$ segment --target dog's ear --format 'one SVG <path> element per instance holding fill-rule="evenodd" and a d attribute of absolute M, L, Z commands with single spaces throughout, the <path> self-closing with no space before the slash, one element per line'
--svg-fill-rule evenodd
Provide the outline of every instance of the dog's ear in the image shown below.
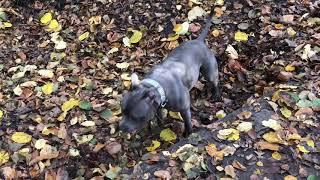
<path fill-rule="evenodd" d="M 136 73 L 132 73 L 131 78 L 131 84 L 132 88 L 135 88 L 139 86 L 140 82 L 140 81 Z"/>

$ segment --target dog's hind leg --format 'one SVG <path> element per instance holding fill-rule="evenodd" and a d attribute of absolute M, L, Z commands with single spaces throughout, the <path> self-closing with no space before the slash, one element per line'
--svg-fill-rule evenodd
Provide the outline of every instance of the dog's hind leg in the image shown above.
<path fill-rule="evenodd" d="M 208 82 L 209 80 L 210 89 L 212 90 L 213 98 L 216 100 L 220 101 L 221 99 L 221 95 L 219 87 L 219 75 L 217 62 L 215 57 L 212 53 L 206 60 L 202 66 L 201 68 L 201 72 L 204 77 Z"/>

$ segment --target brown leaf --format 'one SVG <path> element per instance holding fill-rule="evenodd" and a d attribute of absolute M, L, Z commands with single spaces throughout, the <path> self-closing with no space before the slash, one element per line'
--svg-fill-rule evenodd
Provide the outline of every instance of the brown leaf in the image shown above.
<path fill-rule="evenodd" d="M 59 168 L 57 172 L 56 179 L 57 180 L 69 180 L 70 179 L 68 175 L 68 172 L 63 168 Z"/>
<path fill-rule="evenodd" d="M 252 113 L 249 111 L 244 111 L 240 113 L 237 115 L 238 118 L 242 120 L 247 119 L 249 119 L 251 117 Z"/>
<path fill-rule="evenodd" d="M 23 61 L 25 61 L 27 57 L 26 54 L 21 51 L 19 51 L 18 54 L 19 58 Z"/>
<path fill-rule="evenodd" d="M 256 143 L 257 148 L 261 150 L 266 150 L 266 149 L 275 151 L 279 151 L 280 146 L 278 144 L 274 144 L 264 141 L 260 141 Z"/>
<path fill-rule="evenodd" d="M 290 72 L 282 71 L 278 74 L 277 79 L 284 82 L 288 82 L 293 76 L 294 75 Z"/>
<path fill-rule="evenodd" d="M 16 178 L 17 174 L 15 169 L 8 166 L 9 167 L 5 167 L 1 168 L 1 170 L 5 179 L 12 180 L 17 178 L 17 176 Z"/>
<path fill-rule="evenodd" d="M 93 152 L 98 152 L 99 151 L 104 147 L 105 147 L 106 144 L 103 144 L 99 143 L 94 147 Z"/>
<path fill-rule="evenodd" d="M 288 23 L 292 23 L 294 19 L 294 15 L 283 15 L 282 17 L 282 21 Z"/>
<path fill-rule="evenodd" d="M 313 115 L 314 113 L 312 109 L 313 108 L 307 108 L 309 107 L 305 108 L 300 108 L 295 114 L 296 117 L 304 115 L 309 116 L 309 115 Z"/>
<path fill-rule="evenodd" d="M 165 180 L 170 180 L 171 178 L 170 172 L 166 170 L 159 170 L 154 172 L 154 176 L 158 177 Z"/>
<path fill-rule="evenodd" d="M 119 34 L 116 32 L 109 32 L 107 35 L 107 40 L 110 42 L 115 42 L 119 40 L 121 38 L 120 34 Z"/>
<path fill-rule="evenodd" d="M 224 169 L 225 173 L 233 178 L 237 177 L 236 176 L 235 170 L 234 169 L 232 165 L 227 165 Z"/>
<path fill-rule="evenodd" d="M 110 142 L 112 143 L 108 143 L 105 148 L 107 149 L 107 152 L 111 155 L 117 154 L 117 153 L 121 151 L 122 147 L 121 144 L 120 144 L 116 142 Z"/>
<path fill-rule="evenodd" d="M 232 162 L 232 166 L 237 169 L 244 171 L 246 171 L 246 167 L 239 162 L 240 161 L 235 160 Z"/>
<path fill-rule="evenodd" d="M 40 161 L 48 159 L 53 159 L 58 157 L 59 156 L 59 152 L 54 152 L 50 153 L 47 153 L 36 157 L 29 162 L 29 164 L 30 166 Z"/>
<path fill-rule="evenodd" d="M 59 130 L 58 131 L 58 135 L 57 136 L 61 139 L 65 139 L 67 135 L 66 124 L 65 123 L 61 123 L 60 126 Z"/>
<path fill-rule="evenodd" d="M 224 155 L 223 151 L 218 151 L 215 145 L 216 144 L 209 144 L 209 145 L 205 147 L 207 152 L 210 156 L 216 158 L 214 159 L 218 161 L 223 160 Z"/>
<path fill-rule="evenodd" d="M 51 170 L 47 170 L 45 174 L 45 180 L 56 180 L 56 173 L 55 172 Z"/>
<path fill-rule="evenodd" d="M 192 33 L 197 32 L 201 29 L 201 25 L 198 23 L 191 23 L 189 26 L 189 32 L 194 32 Z"/>

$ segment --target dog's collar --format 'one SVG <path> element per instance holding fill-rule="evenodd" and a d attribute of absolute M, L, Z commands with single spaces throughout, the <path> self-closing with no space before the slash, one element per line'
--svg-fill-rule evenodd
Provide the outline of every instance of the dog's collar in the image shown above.
<path fill-rule="evenodd" d="M 165 106 L 167 102 L 165 92 L 163 87 L 156 81 L 152 79 L 148 78 L 146 79 L 144 79 L 140 82 L 142 83 L 146 83 L 150 85 L 151 85 L 156 88 L 159 94 L 161 99 L 161 104 L 159 104 L 163 107 Z"/>

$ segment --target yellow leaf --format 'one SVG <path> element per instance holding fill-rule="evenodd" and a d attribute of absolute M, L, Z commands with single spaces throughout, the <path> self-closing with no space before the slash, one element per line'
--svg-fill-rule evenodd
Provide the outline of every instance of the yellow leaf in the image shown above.
<path fill-rule="evenodd" d="M 284 25 L 282 24 L 275 24 L 274 27 L 279 30 L 284 29 Z"/>
<path fill-rule="evenodd" d="M 216 0 L 215 3 L 215 5 L 223 6 L 224 4 L 224 0 Z"/>
<path fill-rule="evenodd" d="M 158 141 L 154 140 L 152 140 L 152 145 L 148 147 L 147 146 L 147 151 L 152 152 L 150 151 L 155 151 L 159 146 L 160 148 L 160 144 L 162 144 Z"/>
<path fill-rule="evenodd" d="M 281 160 L 281 154 L 277 152 L 273 152 L 275 153 L 272 153 L 272 158 L 276 159 L 277 160 Z"/>
<path fill-rule="evenodd" d="M 214 37 L 218 37 L 220 35 L 220 31 L 218 29 L 214 29 L 211 33 Z"/>
<path fill-rule="evenodd" d="M 287 31 L 288 35 L 292 37 L 296 35 L 296 31 L 291 27 L 287 28 Z"/>
<path fill-rule="evenodd" d="M 38 149 L 43 149 L 45 147 L 47 140 L 43 139 L 38 139 L 35 143 L 35 148 Z"/>
<path fill-rule="evenodd" d="M 79 42 L 80 41 L 82 41 L 88 38 L 90 34 L 89 32 L 86 32 L 82 34 L 78 37 Z"/>
<path fill-rule="evenodd" d="M 301 136 L 299 134 L 293 133 L 295 134 L 289 134 L 287 138 L 287 140 L 301 140 Z"/>
<path fill-rule="evenodd" d="M 183 35 L 187 33 L 189 28 L 189 23 L 187 22 L 185 22 L 181 24 L 176 24 L 174 27 L 173 31 L 177 33 L 175 34 Z"/>
<path fill-rule="evenodd" d="M 0 121 L 3 117 L 3 113 L 4 114 L 2 110 L 0 110 Z"/>
<path fill-rule="evenodd" d="M 51 94 L 53 91 L 54 84 L 52 83 L 46 83 L 46 84 L 42 86 L 42 92 L 47 95 Z"/>
<path fill-rule="evenodd" d="M 263 162 L 259 161 L 255 164 L 257 164 L 257 166 L 262 167 L 264 165 Z"/>
<path fill-rule="evenodd" d="M 252 122 L 242 122 L 237 126 L 237 130 L 239 130 L 241 132 L 247 132 L 251 130 L 253 126 Z"/>
<path fill-rule="evenodd" d="M 282 140 L 278 137 L 277 133 L 273 132 L 268 132 L 270 133 L 266 133 L 263 135 L 263 139 L 264 139 L 270 143 L 277 143 L 281 144 L 282 142 Z"/>
<path fill-rule="evenodd" d="M 285 68 L 285 71 L 290 72 L 295 71 L 295 66 L 291 65 L 287 65 Z"/>
<path fill-rule="evenodd" d="M 163 130 L 162 130 L 160 134 L 160 138 L 165 141 L 173 141 L 177 139 L 177 136 L 171 129 L 167 128 Z"/>
<path fill-rule="evenodd" d="M 167 41 L 174 41 L 178 39 L 179 38 L 179 34 L 176 34 L 176 35 L 168 37 L 166 40 Z"/>
<path fill-rule="evenodd" d="M 45 25 L 49 24 L 49 23 L 52 19 L 52 15 L 49 11 L 48 13 L 46 13 L 41 17 L 40 22 Z"/>
<path fill-rule="evenodd" d="M 295 177 L 296 176 L 288 175 L 284 177 L 284 180 L 299 180 Z"/>
<path fill-rule="evenodd" d="M 226 140 L 225 139 L 231 140 L 229 141 L 234 141 L 239 139 L 240 138 L 240 134 L 238 130 L 231 128 L 227 129 L 219 130 L 218 133 L 218 138 Z"/>
<path fill-rule="evenodd" d="M 305 148 L 305 147 L 301 145 L 297 145 L 297 149 L 298 148 L 300 152 L 307 153 L 311 152 Z"/>
<path fill-rule="evenodd" d="M 23 132 L 15 132 L 11 137 L 12 140 L 17 143 L 27 143 L 31 141 L 32 137 L 32 136 Z"/>
<path fill-rule="evenodd" d="M 63 121 L 65 118 L 67 114 L 67 111 L 63 111 L 65 112 L 61 113 L 57 119 L 59 121 Z"/>
<path fill-rule="evenodd" d="M 9 22 L 3 22 L 3 26 L 4 28 L 8 28 L 12 27 L 12 24 Z"/>
<path fill-rule="evenodd" d="M 183 120 L 179 112 L 175 112 L 169 111 L 169 116 L 175 119 L 179 120 Z"/>
<path fill-rule="evenodd" d="M 9 160 L 9 153 L 3 150 L 1 150 L 0 153 L 0 166 L 3 164 L 8 162 Z"/>
<path fill-rule="evenodd" d="M 248 35 L 246 33 L 238 31 L 238 32 L 235 33 L 235 37 L 234 37 L 236 41 L 240 41 L 238 42 L 242 41 L 244 42 L 248 41 Z"/>
<path fill-rule="evenodd" d="M 283 108 L 280 108 L 280 110 L 283 116 L 287 118 L 291 117 L 292 113 L 290 110 L 285 107 L 281 107 Z"/>
<path fill-rule="evenodd" d="M 130 37 L 129 42 L 132 43 L 137 43 L 141 40 L 142 36 L 142 32 L 135 30 L 131 30 L 133 31 L 133 35 Z"/>
<path fill-rule="evenodd" d="M 307 140 L 306 143 L 307 141 L 307 145 L 314 148 L 315 146 L 315 144 L 313 140 Z"/>
<path fill-rule="evenodd" d="M 97 25 L 101 24 L 101 16 L 92 16 L 89 20 L 89 24 L 92 25 Z"/>
<path fill-rule="evenodd" d="M 218 110 L 220 111 L 216 112 L 216 117 L 219 119 L 221 119 L 225 117 L 226 115 L 226 113 L 222 110 Z"/>
<path fill-rule="evenodd" d="M 277 101 L 280 97 L 280 91 L 278 90 L 275 92 L 274 93 L 272 96 L 272 100 L 273 102 Z"/>
<path fill-rule="evenodd" d="M 276 131 L 282 129 L 282 127 L 278 121 L 271 119 L 267 120 L 269 121 L 264 120 L 263 122 L 262 120 L 262 125 L 266 127 L 268 127 Z"/>
<path fill-rule="evenodd" d="M 61 30 L 61 26 L 56 19 L 52 19 L 54 20 L 51 20 L 48 26 L 48 29 L 46 30 L 51 31 L 57 31 Z"/>
<path fill-rule="evenodd" d="M 73 98 L 71 98 L 71 99 L 65 102 L 64 103 L 62 106 L 62 111 L 66 112 L 79 105 L 80 101 Z"/>

